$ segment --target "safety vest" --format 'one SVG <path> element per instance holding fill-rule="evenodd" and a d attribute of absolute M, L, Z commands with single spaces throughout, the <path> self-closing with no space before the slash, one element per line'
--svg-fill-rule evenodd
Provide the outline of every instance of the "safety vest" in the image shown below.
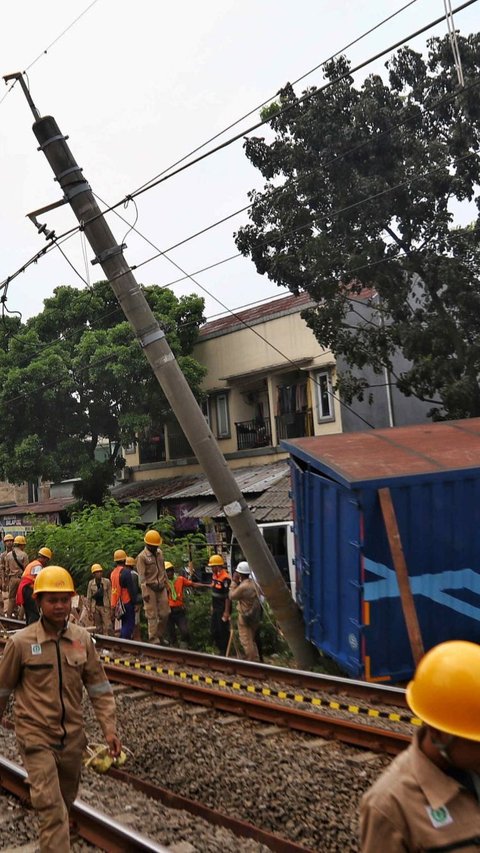
<path fill-rule="evenodd" d="M 227 571 L 221 569 L 219 573 L 213 575 L 211 585 L 214 597 L 222 597 L 226 598 L 228 595 L 228 588 L 225 587 L 225 582 L 227 579 L 230 583 L 231 578 Z"/>
<path fill-rule="evenodd" d="M 22 576 L 19 584 L 16 595 L 16 605 L 23 607 L 25 603 L 24 600 L 24 590 L 27 585 L 34 585 L 35 578 L 32 575 Z"/>
<path fill-rule="evenodd" d="M 27 565 L 23 572 L 22 577 L 31 577 L 33 568 L 34 568 L 38 566 L 42 567 L 42 563 L 36 558 L 27 564 Z"/>
<path fill-rule="evenodd" d="M 127 589 L 120 586 L 120 575 L 125 567 L 124 565 L 118 565 L 112 572 L 110 577 L 111 585 L 111 608 L 115 607 L 120 598 L 124 604 L 131 602 L 131 597 L 129 592 Z"/>

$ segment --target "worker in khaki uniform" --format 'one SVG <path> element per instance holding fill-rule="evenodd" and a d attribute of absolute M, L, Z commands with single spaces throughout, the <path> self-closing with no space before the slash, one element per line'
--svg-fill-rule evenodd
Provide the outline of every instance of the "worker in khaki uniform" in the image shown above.
<path fill-rule="evenodd" d="M 41 620 L 19 631 L 9 638 L 0 662 L 0 719 L 12 692 L 15 697 L 15 729 L 19 747 L 28 776 L 31 800 L 39 819 L 41 853 L 63 853 L 70 850 L 69 825 L 69 811 L 78 791 L 83 753 L 86 743 L 82 707 L 82 693 L 85 686 L 112 756 L 119 756 L 122 746 L 116 732 L 114 697 L 91 638 L 87 630 L 68 621 L 74 586 L 70 575 L 63 567 L 49 566 L 41 571 L 35 579 L 34 593 L 41 611 Z"/>
<path fill-rule="evenodd" d="M 4 546 L 5 550 L 0 555 L 0 615 L 6 612 L 8 604 L 8 580 L 6 564 L 7 555 L 10 553 L 13 547 L 14 539 L 12 534 L 7 533 L 3 538 Z"/>
<path fill-rule="evenodd" d="M 137 570 L 139 577 L 145 613 L 148 625 L 148 642 L 163 642 L 167 627 L 170 611 L 166 587 L 167 582 L 162 551 L 159 549 L 163 539 L 156 530 L 148 530 L 144 536 L 145 547 L 137 557 Z"/>
<path fill-rule="evenodd" d="M 362 799 L 360 815 L 362 853 L 419 853 L 423 851 L 478 853 L 480 845 L 480 647 L 476 644 L 463 641 L 449 641 L 434 647 L 420 661 L 413 680 L 407 687 L 407 701 L 413 713 L 425 723 L 416 734 L 411 745 L 397 757 Z"/>
<path fill-rule="evenodd" d="M 6 561 L 6 574 L 8 586 L 8 599 L 6 616 L 10 618 L 17 616 L 18 612 L 16 601 L 17 590 L 23 573 L 29 562 L 27 554 L 25 550 L 26 542 L 24 535 L 19 535 L 14 538 L 13 549 L 7 554 Z"/>
<path fill-rule="evenodd" d="M 91 566 L 91 570 L 92 577 L 87 586 L 86 603 L 87 612 L 89 617 L 93 623 L 97 632 L 107 636 L 112 633 L 111 614 L 111 607 L 110 603 L 111 595 L 111 584 L 108 578 L 103 577 L 103 568 L 100 564 L 96 563 Z"/>
<path fill-rule="evenodd" d="M 237 565 L 229 592 L 229 599 L 237 603 L 238 613 L 238 632 L 240 641 L 245 653 L 245 659 L 252 661 L 260 661 L 259 652 L 255 637 L 261 622 L 262 608 L 255 583 L 250 577 L 251 573 L 249 565 L 246 561 L 241 561 Z"/>

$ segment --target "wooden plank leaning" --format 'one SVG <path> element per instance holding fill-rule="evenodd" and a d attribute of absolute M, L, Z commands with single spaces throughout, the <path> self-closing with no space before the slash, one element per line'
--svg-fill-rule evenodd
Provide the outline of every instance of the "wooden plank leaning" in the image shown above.
<path fill-rule="evenodd" d="M 415 665 L 417 665 L 424 654 L 424 647 L 413 595 L 411 590 L 408 572 L 396 516 L 390 490 L 387 486 L 378 490 L 379 499 L 389 543 L 399 588 L 402 608 L 404 616 L 411 649 Z"/>

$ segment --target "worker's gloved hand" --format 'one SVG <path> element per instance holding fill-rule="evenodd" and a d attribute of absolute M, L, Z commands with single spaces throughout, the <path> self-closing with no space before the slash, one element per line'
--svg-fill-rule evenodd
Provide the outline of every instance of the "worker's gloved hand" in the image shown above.
<path fill-rule="evenodd" d="M 222 617 L 222 621 L 225 622 L 229 622 L 230 620 L 230 616 L 225 614 L 223 614 Z"/>

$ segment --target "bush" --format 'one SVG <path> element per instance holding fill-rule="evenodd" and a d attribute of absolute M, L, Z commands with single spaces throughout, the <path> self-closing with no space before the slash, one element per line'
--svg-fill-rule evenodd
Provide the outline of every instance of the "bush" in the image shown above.
<path fill-rule="evenodd" d="M 136 556 L 144 547 L 140 513 L 140 503 L 133 501 L 123 507 L 112 499 L 107 499 L 102 507 L 90 506 L 73 514 L 70 523 L 63 526 L 45 523 L 37 523 L 34 531 L 27 536 L 27 551 L 33 559 L 40 547 L 48 546 L 53 552 L 52 564 L 64 566 L 71 572 L 79 592 L 84 593 L 90 576 L 90 566 L 94 563 L 100 563 L 107 572 L 113 567 L 113 550 L 122 549 L 129 555 Z M 171 539 L 174 519 L 166 515 L 151 527 L 159 530 L 166 540 Z"/>

